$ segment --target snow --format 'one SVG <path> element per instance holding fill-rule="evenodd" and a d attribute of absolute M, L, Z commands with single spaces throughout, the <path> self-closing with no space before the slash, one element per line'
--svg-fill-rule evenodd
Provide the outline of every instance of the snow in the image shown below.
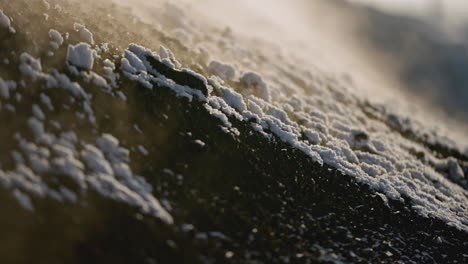
<path fill-rule="evenodd" d="M 236 70 L 235 69 L 232 65 L 228 64 L 224 64 L 218 61 L 211 61 L 209 64 L 209 69 L 212 73 L 217 75 L 222 79 L 226 81 L 229 81 L 235 78 L 236 74 Z"/>
<path fill-rule="evenodd" d="M 74 26 L 75 31 L 77 31 L 80 35 L 83 40 L 92 45 L 95 44 L 94 40 L 93 35 L 85 26 L 77 23 L 75 23 Z"/>
<path fill-rule="evenodd" d="M 149 153 L 147 149 L 142 145 L 138 145 L 138 149 L 142 155 L 146 156 L 150 154 Z"/>
<path fill-rule="evenodd" d="M 114 63 L 109 60 L 110 59 L 105 59 L 103 63 L 104 64 L 103 69 L 104 78 L 108 80 L 110 82 L 110 86 L 114 88 L 117 88 L 117 81 L 119 78 L 119 74 L 118 74 L 114 72 L 116 68 Z"/>
<path fill-rule="evenodd" d="M 181 64 L 180 63 L 176 58 L 172 51 L 162 45 L 161 44 L 159 51 L 159 55 L 162 61 L 165 62 L 167 62 L 166 61 L 172 65 L 177 68 L 181 68 Z"/>
<path fill-rule="evenodd" d="M 100 87 L 108 87 L 108 83 L 107 83 L 106 79 L 99 75 L 93 72 L 92 72 L 90 76 L 90 80 L 91 79 L 93 84 Z"/>
<path fill-rule="evenodd" d="M 78 197 L 76 193 L 69 189 L 63 186 L 60 187 L 60 192 L 64 198 L 68 200 L 68 201 L 72 203 L 76 203 L 78 201 Z"/>
<path fill-rule="evenodd" d="M 88 168 L 93 171 L 99 173 L 108 174 L 112 174 L 112 169 L 110 165 L 105 159 L 103 153 L 97 148 L 91 145 L 87 145 L 81 154 Z"/>
<path fill-rule="evenodd" d="M 89 179 L 92 187 L 101 194 L 118 200 L 122 200 L 134 206 L 139 207 L 145 212 L 153 215 L 162 219 L 168 223 L 172 223 L 172 217 L 164 210 L 156 199 L 152 196 L 151 187 L 144 179 L 139 176 L 133 175 L 127 163 L 129 160 L 129 151 L 119 146 L 119 142 L 116 138 L 109 134 L 105 134 L 96 140 L 97 148 L 91 145 L 86 145 L 85 149 L 82 154 L 88 169 L 90 169 L 94 177 Z"/>
<path fill-rule="evenodd" d="M 203 147 L 206 145 L 202 140 L 196 139 L 198 140 L 194 140 L 194 144 L 195 143 L 200 146 Z"/>
<path fill-rule="evenodd" d="M 284 95 L 273 98 L 271 92 L 276 90 L 270 88 L 264 78 L 260 74 L 252 72 L 244 72 L 239 79 L 241 89 L 235 90 L 218 84 L 215 79 L 209 81 L 218 96 L 209 96 L 205 108 L 213 115 L 219 118 L 227 132 L 235 129 L 229 119 L 250 120 L 253 116 L 255 121 L 251 126 L 258 131 L 267 135 L 266 131 L 270 131 L 278 138 L 310 156 L 312 160 L 330 165 L 370 186 L 390 199 L 399 199 L 403 196 L 408 197 L 414 203 L 413 207 L 423 215 L 433 215 L 462 230 L 468 230 L 461 214 L 454 214 L 453 211 L 463 211 L 463 205 L 467 202 L 466 193 L 463 189 L 416 159 L 402 147 L 416 144 L 393 132 L 383 125 L 385 120 L 368 120 L 360 109 L 356 104 L 360 100 L 351 94 L 347 95 L 340 91 L 344 84 L 325 76 L 323 80 L 305 80 L 301 83 L 316 82 L 329 82 L 328 86 L 316 86 L 315 89 L 321 89 L 312 100 L 307 99 L 303 90 L 296 88 L 296 96 L 292 99 Z M 131 50 L 141 60 L 134 60 L 132 68 L 127 69 L 135 73 L 142 71 L 147 73 L 146 78 L 154 82 L 153 74 L 159 76 L 157 72 L 152 72 L 142 54 L 154 54 L 150 51 L 134 46 Z M 459 181 L 463 179 L 461 167 L 454 161 L 448 161 L 449 176 Z M 408 184 L 413 177 L 420 177 L 418 184 Z M 287 83 L 285 90 L 294 87 L 294 83 Z M 452 202 L 448 205 L 443 202 L 449 196 Z M 436 179 L 440 184 L 435 186 L 430 179 Z M 159 51 L 162 57 L 167 57 L 167 53 Z M 338 103 L 335 97 L 338 93 L 341 98 Z M 443 199 L 433 199 L 434 194 Z M 308 141 L 301 140 L 303 134 Z M 313 105 L 314 111 L 310 110 Z M 144 71 L 142 64 L 146 67 Z"/>
<path fill-rule="evenodd" d="M 133 128 L 140 134 L 144 133 L 143 132 L 139 126 L 137 125 L 139 124 L 133 124 Z"/>
<path fill-rule="evenodd" d="M 5 109 L 13 113 L 17 112 L 16 111 L 16 108 L 12 105 L 10 104 L 6 104 L 4 107 Z"/>
<path fill-rule="evenodd" d="M 12 81 L 4 81 L 4 80 L 0 78 L 0 97 L 4 99 L 9 99 L 10 97 L 10 91 L 15 90 L 17 86 L 16 82 Z"/>
<path fill-rule="evenodd" d="M 50 8 L 50 3 L 46 0 L 42 0 L 42 2 L 46 9 L 49 10 Z"/>
<path fill-rule="evenodd" d="M 11 25 L 11 21 L 9 17 L 0 9 L 0 26 L 1 26 L 8 29 L 10 33 L 16 33 L 16 31 Z"/>
<path fill-rule="evenodd" d="M 78 83 L 72 82 L 66 74 L 58 73 L 55 70 L 54 75 L 52 75 L 42 72 L 42 67 L 40 59 L 37 59 L 27 53 L 22 53 L 20 57 L 20 62 L 19 69 L 22 74 L 29 77 L 34 81 L 42 80 L 46 82 L 46 87 L 51 88 L 58 88 L 65 89 L 71 92 L 74 96 L 83 98 L 87 97 L 86 93 L 82 89 Z M 81 62 L 82 58 L 78 61 Z"/>
<path fill-rule="evenodd" d="M 176 69 L 174 64 L 166 59 L 161 60 L 158 54 L 146 48 L 136 44 L 130 44 L 128 49 L 124 51 L 124 57 L 121 62 L 121 69 L 125 77 L 131 80 L 137 81 L 150 90 L 154 87 L 152 83 L 167 87 L 174 91 L 177 96 L 186 98 L 191 102 L 195 95 L 200 100 L 206 100 L 206 97 L 201 90 L 191 88 L 186 85 L 181 85 L 176 83 L 172 80 L 155 70 L 151 64 L 149 58 L 155 61 L 160 62 L 169 67 L 173 74 L 178 74 L 182 73 L 187 74 L 183 79 L 187 79 L 187 76 L 191 76 L 193 80 L 200 81 L 207 88 L 207 80 L 202 76 L 188 69 Z"/>
<path fill-rule="evenodd" d="M 464 179 L 465 177 L 464 173 L 462 169 L 458 163 L 455 159 L 451 158 L 448 162 L 449 170 L 449 174 L 452 179 L 456 181 L 459 181 Z"/>
<path fill-rule="evenodd" d="M 45 116 L 43 112 L 40 107 L 36 104 L 33 104 L 32 107 L 32 111 L 34 116 L 38 119 L 43 121 L 44 119 L 45 121 Z"/>
<path fill-rule="evenodd" d="M 42 77 L 42 74 L 40 73 L 42 70 L 40 59 L 37 59 L 27 53 L 22 53 L 20 57 L 20 61 L 19 70 L 24 74 L 31 77 L 34 80 Z"/>
<path fill-rule="evenodd" d="M 54 76 L 47 76 L 47 87 L 51 88 L 55 87 L 65 89 L 71 92 L 73 96 L 78 97 L 85 98 L 88 96 L 87 95 L 79 84 L 75 82 L 72 82 L 67 75 L 63 74 L 57 74 Z"/>
<path fill-rule="evenodd" d="M 28 123 L 35 136 L 35 142 L 31 142 L 18 136 L 21 153 L 17 151 L 12 152 L 17 165 L 17 171 L 7 172 L 0 170 L 0 185 L 16 188 L 13 194 L 25 209 L 33 210 L 30 198 L 26 193 L 36 196 L 43 197 L 47 196 L 60 201 L 78 202 L 78 194 L 59 184 L 58 190 L 53 189 L 45 183 L 39 175 L 53 171 L 70 178 L 78 184 L 83 191 L 90 188 L 103 195 L 113 199 L 127 203 L 132 206 L 139 207 L 144 212 L 159 218 L 168 223 L 172 223 L 172 218 L 152 195 L 150 185 L 141 177 L 133 174 L 128 164 L 129 160 L 129 151 L 119 145 L 119 140 L 108 134 L 104 134 L 96 140 L 96 145 L 90 144 L 84 144 L 83 150 L 78 154 L 76 146 L 79 140 L 74 132 L 63 133 L 58 137 L 54 137 L 47 132 L 42 122 L 33 116 Z M 32 170 L 25 165 L 27 160 Z M 48 137 L 50 140 L 41 140 Z"/>
<path fill-rule="evenodd" d="M 17 189 L 15 189 L 12 194 L 19 202 L 22 207 L 30 211 L 34 211 L 34 208 L 30 199 L 29 196 L 28 196 Z"/>
<path fill-rule="evenodd" d="M 166 168 L 162 170 L 164 171 L 163 172 L 169 175 L 175 175 L 175 173 L 170 169 Z"/>
<path fill-rule="evenodd" d="M 175 37 L 181 39 L 184 45 L 203 46 L 210 56 L 201 60 L 183 48 L 174 49 L 183 61 L 192 60 L 204 71 L 218 76 L 209 79 L 183 66 L 168 47 L 160 46 L 157 53 L 144 46 L 131 44 L 116 58 L 103 59 L 96 56 L 98 52 L 110 52 L 107 44 L 93 49 L 93 34 L 83 25 L 75 23 L 74 28 L 85 42 L 69 44 L 67 54 L 68 70 L 75 72 L 72 77 L 57 69 L 43 69 L 40 58 L 25 52 L 20 55 L 18 68 L 22 79 L 27 81 L 0 79 L 0 97 L 2 108 L 15 113 L 17 104 L 6 100 L 22 99 L 19 90 L 36 81 L 40 90 L 39 103 L 28 105 L 27 126 L 34 138 L 15 137 L 19 146 L 10 152 L 16 167 L 8 171 L 0 170 L 0 185 L 8 187 L 24 209 L 33 210 L 31 198 L 48 197 L 64 201 L 77 202 L 84 191 L 91 189 L 111 199 L 126 203 L 171 224 L 172 218 L 153 195 L 150 184 L 132 171 L 129 151 L 115 135 L 94 132 L 85 139 L 71 131 L 63 131 L 68 126 L 47 118 L 51 110 L 71 111 L 92 125 L 95 120 L 92 97 L 83 89 L 82 84 L 91 83 L 124 100 L 123 87 L 118 87 L 120 76 L 134 81 L 149 89 L 160 87 L 171 89 L 176 95 L 197 104 L 202 104 L 208 113 L 219 119 L 222 130 L 235 136 L 240 134 L 233 120 L 248 122 L 252 130 L 266 137 L 280 140 L 303 152 L 316 162 L 329 165 L 351 176 L 375 190 L 377 198 L 388 204 L 388 200 L 401 200 L 405 198 L 421 215 L 438 218 L 459 229 L 468 231 L 466 204 L 468 204 L 467 181 L 462 162 L 454 157 L 441 158 L 423 144 L 405 137 L 398 131 L 409 131 L 431 143 L 468 151 L 458 142 L 431 132 L 425 125 L 392 112 L 384 106 L 374 105 L 362 94 L 334 74 L 311 69 L 301 69 L 304 64 L 293 56 L 282 56 L 282 51 L 269 47 L 255 48 L 230 39 L 239 36 L 216 34 L 209 30 L 209 37 L 202 30 L 189 32 L 189 28 L 199 28 L 186 17 L 181 17 Z M 153 67 L 151 61 L 160 62 L 171 70 L 199 80 L 208 89 L 207 94 L 189 85 L 181 85 L 176 78 L 172 79 Z M 74 181 L 80 188 L 76 193 L 60 185 L 56 188 L 48 185 L 42 176 L 51 171 Z M 53 101 L 53 89 L 62 89 L 71 96 L 70 104 L 65 106 Z M 61 33 L 51 28 L 48 33 L 53 50 L 60 48 L 64 41 Z M 0 11 L 0 25 L 11 30 L 11 19 Z M 148 155 L 147 146 L 137 145 L 136 149 L 144 156 Z M 205 142 L 198 139 L 194 143 L 204 148 Z M 184 12 L 176 8 L 174 12 L 178 16 Z M 177 175 L 167 168 L 164 173 Z M 422 159 L 413 153 L 422 153 Z M 142 133 L 135 124 L 135 131 Z"/>
<path fill-rule="evenodd" d="M 254 95 L 258 97 L 263 99 L 268 102 L 270 101 L 270 94 L 267 85 L 259 74 L 254 72 L 245 72 L 241 77 L 239 81 L 245 85 L 245 89 L 243 91 L 245 95 L 253 94 Z"/>
<path fill-rule="evenodd" d="M 127 97 L 125 95 L 122 91 L 117 91 L 116 94 L 117 97 L 123 101 L 127 101 Z"/>
<path fill-rule="evenodd" d="M 4 27 L 9 28 L 10 26 L 10 20 L 3 12 L 3 10 L 0 10 L 0 25 Z"/>
<path fill-rule="evenodd" d="M 247 110 L 247 107 L 242 96 L 242 95 L 231 89 L 220 85 L 216 85 L 216 83 L 213 83 L 217 89 L 218 89 L 222 92 L 224 101 L 227 105 L 232 107 L 241 113 L 246 110 Z"/>
<path fill-rule="evenodd" d="M 64 40 L 61 34 L 57 31 L 53 29 L 50 29 L 49 32 L 49 36 L 51 39 L 50 45 L 51 45 L 54 50 L 56 50 L 63 44 Z"/>
<path fill-rule="evenodd" d="M 187 224 L 185 223 L 181 225 L 181 230 L 184 232 L 189 232 L 193 230 L 194 228 L 195 227 L 191 224 Z"/>
<path fill-rule="evenodd" d="M 235 254 L 231 251 L 226 251 L 225 253 L 225 257 L 228 259 L 233 257 L 234 255 Z"/>
<path fill-rule="evenodd" d="M 34 210 L 30 199 L 48 197 L 58 201 L 77 203 L 84 192 L 91 189 L 107 197 L 138 208 L 144 213 L 157 217 L 168 223 L 172 223 L 172 218 L 152 194 L 151 186 L 141 177 L 133 173 L 129 165 L 130 160 L 129 151 L 121 146 L 118 140 L 110 134 L 104 134 L 97 138 L 95 142 L 83 141 L 72 131 L 56 133 L 62 130 L 62 123 L 52 120 L 48 120 L 44 110 L 54 110 L 54 101 L 49 95 L 51 88 L 62 89 L 71 95 L 69 103 L 74 104 L 74 108 L 64 105 L 63 111 L 77 111 L 73 113 L 87 118 L 90 124 L 94 124 L 95 120 L 91 97 L 82 88 L 79 82 L 91 82 L 98 86 L 107 86 L 107 81 L 101 76 L 93 72 L 81 72 L 77 69 L 91 70 L 94 64 L 95 52 L 87 42 L 69 46 L 67 60 L 70 69 L 76 68 L 78 82 L 71 81 L 69 76 L 54 69 L 49 70 L 43 69 L 41 60 L 25 52 L 20 55 L 18 68 L 22 78 L 28 77 L 27 82 L 20 80 L 21 87 L 26 88 L 29 82 L 40 83 L 39 103 L 30 105 L 30 116 L 27 120 L 27 126 L 33 138 L 28 140 L 17 133 L 15 137 L 18 142 L 18 148 L 10 152 L 17 168 L 9 171 L 0 170 L 0 185 L 10 189 L 21 206 L 28 210 Z M 17 89 L 17 82 L 0 79 L 0 98 L 8 100 Z M 57 31 L 49 30 L 49 36 L 57 46 L 63 44 L 63 39 Z M 63 177 L 70 179 L 80 187 L 77 191 L 69 189 L 61 184 Z M 103 64 L 112 72 L 111 78 L 116 83 L 119 74 L 113 72 L 115 68 L 114 62 L 108 61 Z M 50 186 L 43 175 L 53 173 L 62 176 L 55 179 L 54 186 Z M 6 104 L 3 108 L 15 111 L 14 105 Z M 146 154 L 146 150 L 142 145 L 139 150 Z M 16 93 L 16 99 L 21 98 L 21 94 Z M 51 134 L 50 129 L 56 131 Z"/>
<path fill-rule="evenodd" d="M 90 46 L 89 44 L 81 42 L 75 45 L 69 45 L 68 47 L 67 60 L 70 64 L 86 70 L 90 70 L 93 68 L 95 52 Z"/>

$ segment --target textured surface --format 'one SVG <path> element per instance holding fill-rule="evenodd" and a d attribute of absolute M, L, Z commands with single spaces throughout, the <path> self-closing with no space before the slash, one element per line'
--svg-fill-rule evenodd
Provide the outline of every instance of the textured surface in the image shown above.
<path fill-rule="evenodd" d="M 257 263 L 358 262 L 447 263 L 466 262 L 468 245 L 467 224 L 467 149 L 463 143 L 434 132 L 423 123 L 393 113 L 384 106 L 374 104 L 360 95 L 346 79 L 298 64 L 293 57 L 282 57 L 274 47 L 264 46 L 260 49 L 217 28 L 201 29 L 204 25 L 175 3 L 153 11 L 160 15 L 162 26 L 155 26 L 130 18 L 134 11 L 103 1 L 98 3 L 63 1 L 2 1 L 2 21 L 9 21 L 0 31 L 0 120 L 6 125 L 0 131 L 0 204 L 7 214 L 0 221 L 1 263 L 29 263 L 34 260 L 52 263 L 175 263 L 212 262 Z M 222 47 L 206 48 L 217 42 L 224 42 Z M 37 25 L 29 24 L 32 19 L 43 21 Z"/>

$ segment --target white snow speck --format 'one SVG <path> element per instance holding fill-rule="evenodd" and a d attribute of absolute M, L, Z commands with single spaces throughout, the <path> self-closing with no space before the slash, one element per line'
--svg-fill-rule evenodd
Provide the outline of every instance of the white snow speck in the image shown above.
<path fill-rule="evenodd" d="M 34 116 L 40 120 L 44 120 L 45 118 L 45 116 L 43 112 L 40 107 L 37 104 L 33 104 L 32 107 L 32 109 Z"/>
<path fill-rule="evenodd" d="M 80 43 L 76 45 L 69 45 L 68 49 L 67 58 L 68 62 L 75 66 L 82 68 L 86 70 L 90 70 L 93 68 L 95 51 L 91 48 L 89 44 L 85 43 Z"/>
<path fill-rule="evenodd" d="M 16 82 L 12 81 L 4 81 L 4 80 L 0 78 L 0 97 L 2 97 L 4 99 L 9 99 L 10 97 L 10 91 L 16 89 L 17 85 Z"/>
<path fill-rule="evenodd" d="M 21 206 L 25 209 L 30 211 L 34 211 L 34 208 L 30 199 L 30 197 L 19 190 L 17 189 L 15 189 L 12 194 L 18 201 Z"/>
<path fill-rule="evenodd" d="M 75 31 L 79 32 L 80 36 L 87 42 L 90 44 L 94 44 L 93 34 L 84 26 L 80 24 L 76 23 L 75 22 L 74 27 Z"/>
<path fill-rule="evenodd" d="M 147 156 L 149 153 L 147 149 L 142 145 L 138 145 L 138 149 L 142 155 Z"/>
<path fill-rule="evenodd" d="M 236 72 L 235 68 L 232 65 L 228 64 L 224 64 L 218 61 L 211 61 L 209 64 L 209 69 L 212 73 L 217 75 L 222 79 L 225 81 L 228 81 L 235 78 Z"/>
<path fill-rule="evenodd" d="M 49 10 L 50 8 L 50 3 L 46 0 L 42 0 L 42 2 L 46 9 Z"/>
<path fill-rule="evenodd" d="M 198 140 L 194 140 L 194 144 L 195 143 L 200 146 L 203 147 L 206 145 L 203 141 L 196 139 Z"/>
<path fill-rule="evenodd" d="M 268 102 L 270 101 L 270 94 L 267 85 L 259 74 L 252 72 L 246 72 L 248 73 L 244 73 L 240 79 L 241 80 L 239 81 L 245 85 L 245 89 L 243 90 L 247 95 L 252 94 L 258 97 L 263 99 Z"/>
<path fill-rule="evenodd" d="M 51 44 L 52 48 L 56 50 L 63 44 L 64 40 L 62 36 L 57 30 L 51 29 L 49 31 L 49 36 L 51 39 L 50 46 Z"/>

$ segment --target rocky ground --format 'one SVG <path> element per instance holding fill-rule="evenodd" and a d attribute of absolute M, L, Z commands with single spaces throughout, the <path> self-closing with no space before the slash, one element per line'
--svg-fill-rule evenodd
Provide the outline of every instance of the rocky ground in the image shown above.
<path fill-rule="evenodd" d="M 148 71 L 152 90 L 133 75 L 125 75 L 121 61 L 112 66 L 104 60 L 120 56 L 129 43 L 118 39 L 119 35 L 154 50 L 159 46 L 152 41 L 164 43 L 177 55 L 186 49 L 183 45 L 158 31 L 149 39 L 126 29 L 124 23 L 114 27 L 87 23 L 96 44 L 107 38 L 109 47 L 100 46 L 89 71 L 85 61 L 70 61 L 69 46 L 83 40 L 83 34 L 72 24 L 89 20 L 86 13 L 74 12 L 76 3 L 60 2 L 61 8 L 43 5 L 42 1 L 0 1 L 2 10 L 11 20 L 11 27 L 0 28 L 0 59 L 9 59 L 0 65 L 0 75 L 5 93 L 0 93 L 0 139 L 0 205 L 3 212 L 0 221 L 0 263 L 467 263 L 468 233 L 433 216 L 425 217 L 412 207 L 410 197 L 393 200 L 330 165 L 317 162 L 270 131 L 270 138 L 252 127 L 250 123 L 228 115 L 231 128 L 207 107 L 202 97 L 217 94 L 194 71 L 208 78 L 207 70 L 186 62 L 186 57 L 180 58 L 182 65 L 192 71 L 182 71 L 156 59 L 148 61 L 158 74 Z M 424 145 L 439 157 L 454 156 L 463 171 L 468 158 L 458 150 L 424 141 L 423 137 L 402 129 L 399 133 Z M 50 46 L 50 28 L 70 33 L 56 49 Z M 103 4 L 99 7 L 115 16 L 106 23 L 110 24 L 128 15 Z M 106 75 L 106 66 L 118 75 L 118 86 L 112 87 L 112 75 Z M 93 72 L 106 77 L 105 86 Z M 138 24 L 142 31 L 150 32 L 149 27 Z M 41 68 L 36 67 L 34 58 L 40 58 Z M 180 92 L 179 87 L 190 87 L 189 92 Z M 5 80 L 13 80 L 16 85 L 6 84 Z M 396 131 L 402 127 L 390 122 Z"/>

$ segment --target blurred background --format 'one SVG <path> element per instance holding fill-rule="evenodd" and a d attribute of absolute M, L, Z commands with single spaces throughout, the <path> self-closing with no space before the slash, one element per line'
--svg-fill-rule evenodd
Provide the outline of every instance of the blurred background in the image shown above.
<path fill-rule="evenodd" d="M 401 105 L 409 116 L 419 113 L 428 116 L 435 116 L 451 125 L 442 125 L 451 130 L 453 125 L 464 134 L 468 134 L 468 45 L 468 2 L 464 0 L 293 0 L 254 0 L 225 1 L 207 0 L 193 1 L 194 8 L 219 21 L 227 22 L 236 33 L 269 40 L 281 46 L 285 51 L 294 50 L 296 55 L 301 52 L 303 61 L 349 75 L 356 85 L 376 101 L 400 108 Z"/>
<path fill-rule="evenodd" d="M 368 38 L 370 42 L 379 52 L 389 54 L 395 58 L 401 66 L 399 76 L 404 83 L 403 87 L 408 91 L 429 100 L 435 106 L 439 106 L 449 115 L 467 123 L 468 120 L 468 2 L 461 0 L 413 0 L 409 1 L 399 0 L 348 0 L 364 10 L 362 14 L 369 20 L 368 26 L 362 30 L 361 35 Z"/>

